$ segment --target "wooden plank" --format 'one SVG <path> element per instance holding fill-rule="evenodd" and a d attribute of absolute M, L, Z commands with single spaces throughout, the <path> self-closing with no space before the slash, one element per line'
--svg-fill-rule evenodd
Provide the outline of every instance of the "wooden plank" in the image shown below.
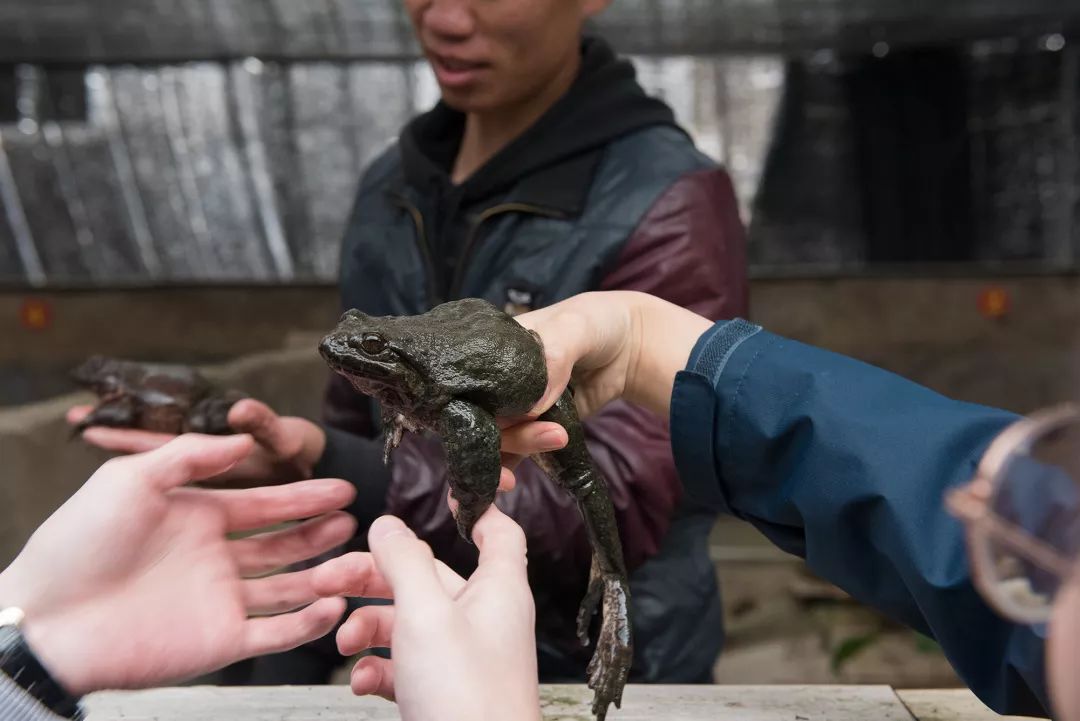
<path fill-rule="evenodd" d="M 965 689 L 945 690 L 935 689 L 933 690 L 897 690 L 896 694 L 906 706 L 912 715 L 920 721 L 1020 721 L 1029 717 L 1000 716 L 985 706 L 970 690 Z"/>
<path fill-rule="evenodd" d="M 631 686 L 625 691 L 623 709 L 610 712 L 611 721 L 845 721 L 914 721 L 892 690 L 884 686 L 839 687 L 835 686 L 728 686 Z M 355 698 L 345 686 L 319 687 L 227 688 L 215 687 L 179 688 L 139 692 L 116 692 L 96 694 L 88 698 L 89 721 L 217 721 L 222 718 L 237 721 L 384 721 L 400 719 L 394 706 L 378 699 Z M 582 686 L 546 686 L 541 690 L 545 721 L 589 721 L 591 692 Z"/>

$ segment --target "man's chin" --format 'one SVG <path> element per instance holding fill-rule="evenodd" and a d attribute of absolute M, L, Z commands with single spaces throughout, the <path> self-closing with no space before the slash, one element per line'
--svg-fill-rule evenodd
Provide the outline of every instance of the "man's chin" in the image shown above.
<path fill-rule="evenodd" d="M 441 88 L 441 98 L 443 103 L 451 109 L 464 114 L 490 112 L 498 107 L 498 103 L 491 100 L 482 90 L 464 90 L 453 88 L 449 89 Z"/>

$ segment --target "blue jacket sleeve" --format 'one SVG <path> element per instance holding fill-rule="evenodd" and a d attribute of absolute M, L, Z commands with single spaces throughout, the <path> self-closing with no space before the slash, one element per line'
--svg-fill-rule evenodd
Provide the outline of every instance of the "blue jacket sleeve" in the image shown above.
<path fill-rule="evenodd" d="M 754 525 L 783 550 L 805 558 L 810 569 L 866 604 L 936 640 L 965 683 L 989 706 L 1000 713 L 1046 716 L 1049 707 L 1044 678 L 1044 637 L 1042 629 L 1013 625 L 994 613 L 974 589 L 968 566 L 962 525 L 948 514 L 943 505 L 946 489 L 969 481 L 986 446 L 1017 417 L 1003 411 L 951 400 L 888 372 L 839 355 L 781 338 L 741 320 L 718 323 L 698 341 L 686 369 L 677 376 L 670 415 L 676 462 L 689 495 L 717 504 Z"/>

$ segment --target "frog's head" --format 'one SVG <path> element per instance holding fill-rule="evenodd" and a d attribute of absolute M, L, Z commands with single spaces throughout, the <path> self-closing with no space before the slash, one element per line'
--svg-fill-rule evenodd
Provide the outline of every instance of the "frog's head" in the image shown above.
<path fill-rule="evenodd" d="M 357 390 L 398 408 L 414 405 L 422 401 L 427 393 L 428 374 L 410 349 L 414 344 L 415 329 L 401 318 L 369 316 L 357 310 L 350 310 L 343 315 L 335 329 L 322 340 L 319 347 L 320 354 L 332 369 L 349 380 Z"/>
<path fill-rule="evenodd" d="M 114 359 L 99 355 L 95 355 L 90 357 L 70 373 L 71 379 L 81 387 L 98 391 L 114 385 L 118 380 L 120 373 L 119 363 Z"/>

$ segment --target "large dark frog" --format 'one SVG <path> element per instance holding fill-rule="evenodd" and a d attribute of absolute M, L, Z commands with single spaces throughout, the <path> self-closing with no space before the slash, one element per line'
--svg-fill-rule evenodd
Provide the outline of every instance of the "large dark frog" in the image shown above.
<path fill-rule="evenodd" d="M 446 449 L 451 493 L 460 506 L 455 516 L 461 535 L 470 542 L 473 525 L 495 499 L 501 469 L 499 417 L 523 416 L 540 400 L 548 384 L 545 357 L 539 338 L 484 300 L 468 299 L 443 304 L 423 315 L 403 317 L 372 317 L 355 310 L 345 313 L 335 330 L 323 339 L 319 350 L 331 368 L 348 379 L 356 390 L 380 401 L 386 433 L 386 459 L 405 431 L 429 430 L 440 436 Z M 577 499 L 594 553 L 590 581 L 578 617 L 578 637 L 587 645 L 590 623 L 603 600 L 603 618 L 597 647 L 588 669 L 590 687 L 595 691 L 593 711 L 602 721 L 611 702 L 619 707 L 632 656 L 629 610 L 629 587 L 613 508 L 605 481 L 592 462 L 569 390 L 540 420 L 557 422 L 567 430 L 571 442 L 563 449 L 532 458 L 558 484 Z"/>
<path fill-rule="evenodd" d="M 226 416 L 233 404 L 246 396 L 238 391 L 218 389 L 191 367 L 180 365 L 148 364 L 94 355 L 71 373 L 75 382 L 98 395 L 99 403 L 74 429 L 76 436 L 90 426 L 122 427 L 174 434 L 190 432 L 217 435 L 232 434 Z"/>

